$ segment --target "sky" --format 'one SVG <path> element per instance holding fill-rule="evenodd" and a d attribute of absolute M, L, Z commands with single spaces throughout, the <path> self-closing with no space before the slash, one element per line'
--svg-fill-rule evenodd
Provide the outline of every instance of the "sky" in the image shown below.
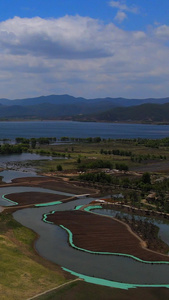
<path fill-rule="evenodd" d="M 68 0 L 0 0 L 0 98 L 7 98 L 11 99 L 32 97 L 55 94 L 69 94 L 76 97 L 94 98 L 99 97 L 121 97 L 130 98 L 169 97 L 169 0 L 163 0 Z"/>

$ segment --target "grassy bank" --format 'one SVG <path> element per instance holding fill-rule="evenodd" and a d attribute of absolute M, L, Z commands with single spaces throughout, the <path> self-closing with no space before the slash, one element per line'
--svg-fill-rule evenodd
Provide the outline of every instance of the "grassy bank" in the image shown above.
<path fill-rule="evenodd" d="M 10 214 L 1 213 L 0 216 L 0 299 L 6 300 L 7 299 L 14 300 L 26 299 L 37 294 L 54 287 L 59 285 L 67 281 L 60 269 L 49 262 L 48 262 L 37 256 L 32 247 L 33 242 L 36 237 L 35 233 L 16 222 Z"/>
<path fill-rule="evenodd" d="M 93 300 L 95 299 L 100 300 L 129 300 L 133 299 L 138 300 L 146 299 L 151 300 L 161 300 L 168 299 L 169 295 L 169 289 L 161 288 L 148 288 L 132 289 L 127 291 L 123 290 L 104 287 L 102 286 L 94 285 L 79 281 L 80 282 L 75 282 L 65 287 L 49 293 L 40 297 L 36 298 L 36 300 L 84 300 L 88 299 Z"/>

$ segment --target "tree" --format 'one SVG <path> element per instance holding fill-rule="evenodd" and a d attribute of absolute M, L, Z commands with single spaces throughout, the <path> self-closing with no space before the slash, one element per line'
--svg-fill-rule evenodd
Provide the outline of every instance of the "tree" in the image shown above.
<path fill-rule="evenodd" d="M 32 149 L 35 149 L 36 147 L 36 140 L 37 139 L 33 138 L 31 140 L 31 145 Z"/>
<path fill-rule="evenodd" d="M 62 171 L 63 170 L 61 165 L 57 165 L 57 171 Z"/>
<path fill-rule="evenodd" d="M 81 159 L 82 158 L 78 157 L 77 162 L 79 165 L 81 163 Z"/>
<path fill-rule="evenodd" d="M 151 184 L 151 178 L 149 173 L 147 172 L 145 172 L 142 176 L 142 177 L 141 181 L 145 184 Z"/>

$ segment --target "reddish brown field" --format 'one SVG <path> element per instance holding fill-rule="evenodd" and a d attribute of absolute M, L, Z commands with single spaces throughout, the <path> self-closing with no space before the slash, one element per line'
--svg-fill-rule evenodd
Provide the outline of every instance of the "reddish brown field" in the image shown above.
<path fill-rule="evenodd" d="M 142 247 L 141 242 L 136 235 L 131 232 L 126 225 L 114 219 L 102 216 L 97 215 L 82 211 L 68 211 L 64 212 L 55 212 L 54 214 L 48 215 L 47 220 L 54 223 L 58 225 L 62 225 L 69 229 L 73 234 L 73 240 L 75 245 L 81 248 L 91 250 L 91 251 L 106 252 L 121 253 L 133 255 L 144 260 L 153 261 L 169 261 L 169 257 L 146 249 Z"/>
<path fill-rule="evenodd" d="M 95 189 L 79 186 L 79 183 L 77 182 L 69 182 L 65 181 L 62 179 L 54 177 L 49 177 L 45 176 L 47 177 L 36 177 L 20 178 L 14 179 L 12 182 L 12 184 L 8 184 L 8 186 L 10 185 L 14 186 L 15 185 L 33 186 L 45 188 L 54 190 L 59 191 L 75 194 L 79 195 L 82 194 L 95 194 L 97 191 Z"/>
<path fill-rule="evenodd" d="M 28 205 L 35 204 L 52 202 L 57 201 L 61 201 L 67 199 L 68 199 L 68 197 L 61 195 L 47 193 L 35 192 L 25 192 L 21 193 L 15 193 L 6 195 L 5 197 L 8 199 L 18 203 L 20 205 Z"/>
<path fill-rule="evenodd" d="M 80 186 L 79 187 L 77 182 L 70 183 L 58 178 L 52 177 L 27 177 L 23 178 L 18 178 L 13 180 L 11 184 L 0 185 L 3 186 L 17 186 L 19 190 L 19 185 L 26 186 L 35 187 L 39 187 L 63 192 L 77 195 L 86 194 L 95 194 L 97 191 L 93 189 L 87 189 Z M 72 196 L 67 196 L 47 193 L 37 192 L 26 192 L 22 193 L 15 193 L 6 195 L 6 198 L 13 201 L 18 203 L 20 207 L 23 206 L 29 206 L 36 204 L 52 202 L 57 201 L 67 201 L 72 200 Z M 9 205 L 6 209 L 10 209 Z M 16 209 L 16 206 L 11 208 Z"/>

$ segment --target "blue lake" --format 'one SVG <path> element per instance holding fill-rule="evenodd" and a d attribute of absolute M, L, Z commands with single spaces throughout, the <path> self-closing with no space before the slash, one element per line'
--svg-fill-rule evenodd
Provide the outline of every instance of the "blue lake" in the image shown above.
<path fill-rule="evenodd" d="M 73 137 L 92 137 L 99 136 L 103 138 L 110 138 L 114 139 L 121 138 L 135 138 L 139 137 L 144 138 L 151 138 L 153 139 L 167 137 L 169 136 L 169 125 L 158 125 L 136 124 L 110 123 L 81 122 L 61 121 L 33 121 L 28 122 L 0 122 L 0 139 L 9 139 L 13 140 L 17 137 L 23 137 L 27 138 L 36 137 L 54 137 L 59 138 L 64 136 Z"/>

